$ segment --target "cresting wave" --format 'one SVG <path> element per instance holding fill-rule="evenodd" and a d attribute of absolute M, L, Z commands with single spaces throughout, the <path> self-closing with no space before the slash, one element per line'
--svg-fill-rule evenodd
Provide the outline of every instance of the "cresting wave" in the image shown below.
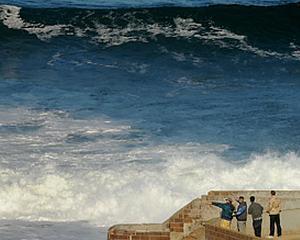
<path fill-rule="evenodd" d="M 20 17 L 20 13 L 21 9 L 20 7 L 5 5 L 2 6 L 0 6 L 1 11 L 0 14 L 0 19 L 4 25 L 11 29 L 20 30 L 24 30 L 28 32 L 30 34 L 34 34 L 41 40 L 50 38 L 54 36 L 64 35 L 65 33 L 63 30 L 67 27 L 64 25 L 52 25 L 50 26 L 38 24 L 33 24 L 26 22 Z"/>
<path fill-rule="evenodd" d="M 0 19 L 2 23 L 0 39 L 10 37 L 18 37 L 17 29 L 21 35 L 25 32 L 43 41 L 49 41 L 54 38 L 61 37 L 74 37 L 86 40 L 93 44 L 99 44 L 104 47 L 120 46 L 129 43 L 140 43 L 145 44 L 154 42 L 159 43 L 166 39 L 174 41 L 180 41 L 185 44 L 217 46 L 221 49 L 233 49 L 254 54 L 263 57 L 271 57 L 289 60 L 299 60 L 299 45 L 298 41 L 300 16 L 297 5 L 291 5 L 271 7 L 267 9 L 259 7 L 229 6 L 217 6 L 192 9 L 188 8 L 170 8 L 136 9 L 101 10 L 73 9 L 30 9 L 7 5 L 1 5 L 0 10 Z M 247 22 L 252 24 L 245 30 L 240 27 Z M 274 27 L 281 30 L 280 36 L 276 35 Z M 278 20 L 274 25 L 271 20 L 275 15 Z M 256 24 L 264 25 L 257 30 Z M 222 17 L 221 12 L 228 12 Z M 272 39 L 272 43 L 264 41 Z M 242 17 L 251 14 L 248 18 Z M 266 19 L 266 14 L 271 15 Z"/>
<path fill-rule="evenodd" d="M 103 226 L 114 224 L 120 222 L 157 222 L 165 220 L 168 216 L 193 198 L 201 195 L 212 189 L 300 189 L 300 157 L 294 153 L 283 155 L 275 153 L 269 153 L 254 156 L 245 164 L 236 165 L 224 161 L 214 154 L 204 154 L 197 156 L 189 152 L 202 146 L 165 146 L 161 145 L 151 149 L 139 149 L 128 154 L 132 156 L 148 154 L 157 155 L 165 160 L 165 164 L 159 164 L 154 168 L 144 168 L 129 162 L 121 167 L 111 166 L 104 170 L 98 171 L 90 171 L 79 170 L 72 174 L 57 171 L 51 163 L 46 169 L 38 168 L 29 174 L 1 168 L 0 212 L 3 219 L 23 219 L 35 221 L 70 221 L 87 220 Z M 59 156 L 47 156 L 55 159 Z M 208 153 L 211 148 L 207 148 Z"/>
<path fill-rule="evenodd" d="M 69 221 L 86 220 L 105 226 L 121 222 L 161 222 L 185 203 L 211 189 L 249 189 L 270 188 L 295 189 L 300 187 L 299 124 L 299 106 L 300 14 L 298 4 L 270 7 L 238 6 L 216 6 L 193 8 L 168 7 L 131 9 L 53 8 L 30 8 L 7 5 L 0 5 L 0 52 L 3 59 L 0 68 L 0 216 L 5 219 L 18 219 L 36 221 Z"/>
<path fill-rule="evenodd" d="M 87 220 L 104 226 L 122 222 L 159 222 L 164 220 L 177 209 L 192 199 L 205 193 L 211 189 L 266 189 L 270 188 L 283 189 L 296 189 L 300 187 L 300 156 L 294 152 L 283 154 L 269 151 L 262 154 L 254 154 L 243 162 L 231 162 L 222 158 L 222 153 L 227 150 L 230 146 L 218 144 L 199 144 L 195 143 L 175 144 L 162 143 L 149 146 L 139 144 L 127 151 L 124 146 L 135 139 L 125 140 L 126 136 L 130 136 L 134 131 L 130 126 L 105 119 L 99 119 L 91 121 L 73 119 L 63 112 L 37 112 L 21 109 L 9 111 L 5 110 L 1 122 L 1 152 L 6 153 L 1 155 L 0 180 L 0 214 L 3 219 L 20 219 L 34 221 L 68 221 Z M 34 125 L 40 131 L 32 131 Z M 24 117 L 18 118 L 19 113 Z"/>

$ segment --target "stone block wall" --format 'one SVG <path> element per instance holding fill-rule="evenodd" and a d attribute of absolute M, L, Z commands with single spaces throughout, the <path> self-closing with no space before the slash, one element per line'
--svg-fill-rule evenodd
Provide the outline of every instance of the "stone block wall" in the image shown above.
<path fill-rule="evenodd" d="M 108 232 L 108 239 L 113 240 L 170 240 L 170 232 L 164 232 L 148 231 L 142 232 L 136 231 L 116 230 L 112 230 Z"/>
<path fill-rule="evenodd" d="M 257 238 L 249 235 L 241 234 L 238 232 L 230 230 L 227 230 L 214 225 L 206 224 L 205 227 L 205 240 L 257 240 L 262 238 Z"/>

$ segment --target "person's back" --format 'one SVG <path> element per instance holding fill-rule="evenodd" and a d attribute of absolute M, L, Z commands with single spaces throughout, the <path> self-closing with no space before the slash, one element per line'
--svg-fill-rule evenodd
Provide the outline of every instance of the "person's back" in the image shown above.
<path fill-rule="evenodd" d="M 281 200 L 274 195 L 270 197 L 268 206 L 267 211 L 270 215 L 276 215 L 280 213 L 281 211 Z"/>
<path fill-rule="evenodd" d="M 273 238 L 274 236 L 275 229 L 275 225 L 276 223 L 277 230 L 277 234 L 279 238 L 282 234 L 282 230 L 280 222 L 281 203 L 281 201 L 278 197 L 277 199 L 276 193 L 273 189 L 271 192 L 271 196 L 267 207 L 267 213 L 269 213 L 270 221 L 270 233 L 269 238 Z"/>
<path fill-rule="evenodd" d="M 248 213 L 252 216 L 252 219 L 257 219 L 262 217 L 263 212 L 263 208 L 260 204 L 256 202 L 252 202 L 249 207 L 248 209 Z"/>
<path fill-rule="evenodd" d="M 262 220 L 263 208 L 260 204 L 255 202 L 255 197 L 251 195 L 250 200 L 251 203 L 248 209 L 248 215 L 249 213 L 252 217 L 252 221 L 255 234 L 255 236 L 260 237 L 261 237 Z"/>

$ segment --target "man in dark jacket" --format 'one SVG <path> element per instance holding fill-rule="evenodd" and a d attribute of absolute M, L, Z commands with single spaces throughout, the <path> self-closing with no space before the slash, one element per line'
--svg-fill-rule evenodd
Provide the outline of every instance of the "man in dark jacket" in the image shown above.
<path fill-rule="evenodd" d="M 238 231 L 242 233 L 246 233 L 246 229 L 247 215 L 247 204 L 244 200 L 244 197 L 242 196 L 240 196 L 238 200 L 237 198 L 237 201 L 239 204 L 235 213 L 235 215 L 237 219 L 237 225 Z"/>
<path fill-rule="evenodd" d="M 261 237 L 262 224 L 262 220 L 263 208 L 260 204 L 255 202 L 255 197 L 251 195 L 250 200 L 251 203 L 248 209 L 248 214 L 252 215 L 253 225 L 254 230 L 255 234 L 255 236 L 260 237 Z"/>
<path fill-rule="evenodd" d="M 223 228 L 230 229 L 231 225 L 231 222 L 233 218 L 233 213 L 235 209 L 235 208 L 232 203 L 232 200 L 229 198 L 227 198 L 225 203 L 213 202 L 212 201 L 212 205 L 216 206 L 222 209 L 221 214 L 221 219 L 220 226 Z"/>

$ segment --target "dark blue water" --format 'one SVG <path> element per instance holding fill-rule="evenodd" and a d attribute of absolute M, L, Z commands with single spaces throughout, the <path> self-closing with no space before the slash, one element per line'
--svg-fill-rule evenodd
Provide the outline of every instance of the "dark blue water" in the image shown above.
<path fill-rule="evenodd" d="M 210 5 L 210 1 L 130 2 L 77 2 L 37 2 L 1 1 L 23 7 L 2 5 L 0 9 L 0 149 L 1 153 L 0 198 L 3 203 L 9 198 L 12 203 L 0 209 L 2 215 L 10 219 L 23 218 L 33 220 L 66 221 L 87 220 L 102 225 L 109 225 L 120 221 L 129 222 L 162 221 L 177 208 L 192 198 L 211 189 L 273 188 L 298 188 L 300 176 L 299 152 L 300 136 L 300 17 L 299 4 L 282 5 L 283 1 L 246 1 L 241 5 L 218 5 L 188 8 L 179 6 Z M 132 204 L 132 195 L 138 194 L 136 204 Z M 167 3 L 174 7 L 152 7 Z M 119 6 L 140 7 L 127 9 Z M 252 4 L 269 6 L 247 6 Z"/>
<path fill-rule="evenodd" d="M 41 8 L 50 7 L 64 7 L 91 8 L 120 8 L 124 7 L 128 8 L 137 7 L 153 7 L 170 6 L 193 7 L 206 6 L 210 5 L 223 4 L 232 4 L 249 5 L 264 6 L 281 5 L 291 3 L 297 3 L 297 0 L 152 0 L 150 1 L 142 0 L 81 0 L 32 0 L 28 1 L 24 0 L 2 0 L 1 3 L 6 4 Z"/>

